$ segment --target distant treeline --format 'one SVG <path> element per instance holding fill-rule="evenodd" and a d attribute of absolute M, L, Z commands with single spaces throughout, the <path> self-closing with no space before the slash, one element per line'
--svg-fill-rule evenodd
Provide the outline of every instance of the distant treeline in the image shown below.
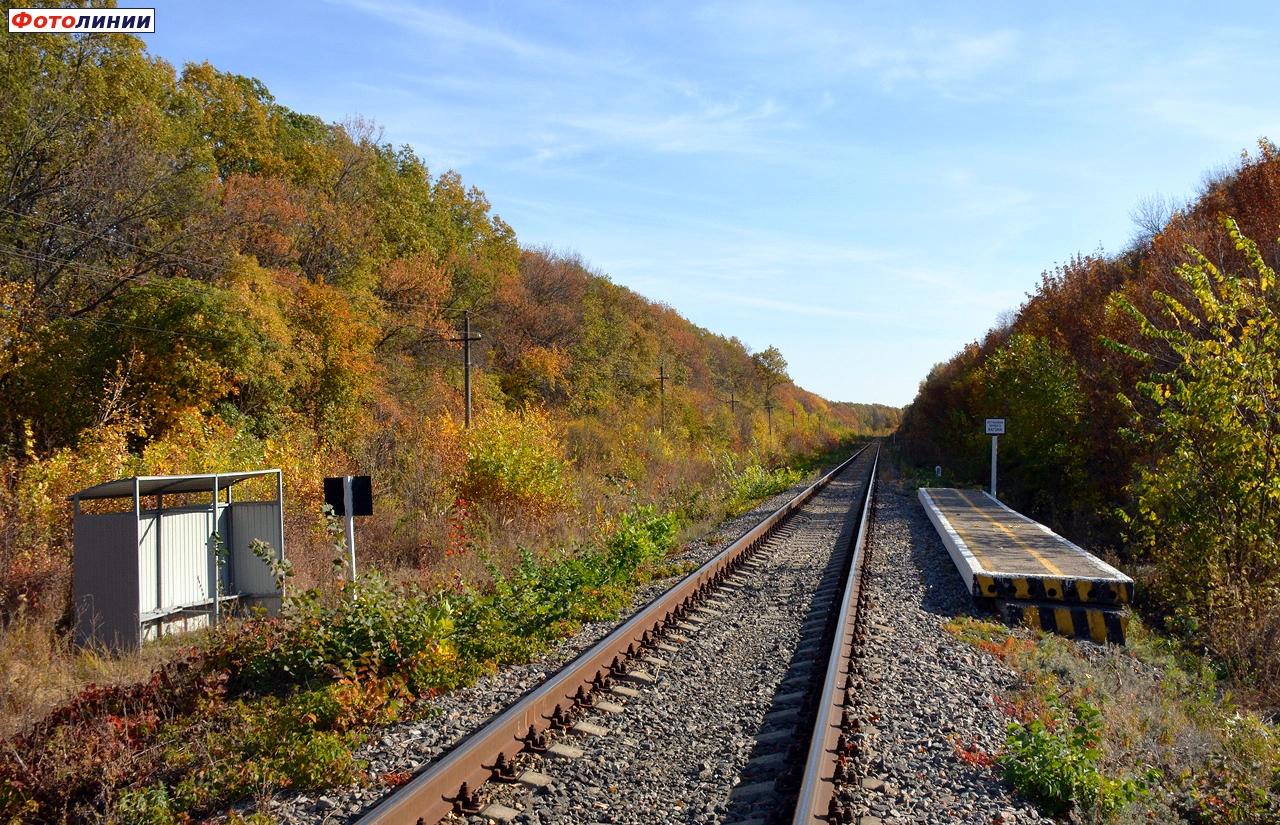
<path fill-rule="evenodd" d="M 1001 498 L 1098 551 L 1114 551 L 1141 575 L 1151 606 L 1172 627 L 1206 642 L 1229 663 L 1273 686 L 1280 668 L 1280 497 L 1280 293 L 1274 271 L 1280 260 L 1280 151 L 1264 139 L 1257 155 L 1244 154 L 1236 167 L 1211 177 L 1195 201 L 1181 205 L 1147 201 L 1134 214 L 1143 232 L 1120 254 L 1079 256 L 1043 275 L 1039 287 L 1008 321 L 931 371 L 905 414 L 899 439 L 911 460 L 929 467 L 940 464 L 956 478 L 977 483 L 988 473 L 989 444 L 981 423 L 985 417 L 1007 417 L 1009 430 L 1000 442 Z"/>

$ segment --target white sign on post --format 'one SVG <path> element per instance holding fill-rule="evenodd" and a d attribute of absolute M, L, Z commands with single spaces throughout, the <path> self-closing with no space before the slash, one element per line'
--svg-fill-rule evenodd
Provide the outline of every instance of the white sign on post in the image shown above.
<path fill-rule="evenodd" d="M 998 437 L 1005 433 L 1005 419 L 1000 418 L 996 419 L 985 419 L 985 433 L 992 436 L 991 453 L 991 494 L 992 498 L 997 498 L 997 449 Z"/>

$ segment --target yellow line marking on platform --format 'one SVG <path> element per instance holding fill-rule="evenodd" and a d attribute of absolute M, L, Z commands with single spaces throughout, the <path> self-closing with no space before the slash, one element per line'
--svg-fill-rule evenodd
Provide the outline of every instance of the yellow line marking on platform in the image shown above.
<path fill-rule="evenodd" d="M 967 491 L 957 489 L 957 493 L 975 510 L 979 512 L 986 520 L 1009 536 L 1014 542 L 1033 556 L 1047 569 L 1054 575 L 1063 576 L 1063 571 L 1034 548 L 1021 539 L 1017 535 L 969 497 Z"/>

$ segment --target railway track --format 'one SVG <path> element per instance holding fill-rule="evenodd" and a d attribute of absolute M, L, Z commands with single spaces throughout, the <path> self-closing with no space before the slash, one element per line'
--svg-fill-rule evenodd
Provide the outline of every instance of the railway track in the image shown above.
<path fill-rule="evenodd" d="M 862 688 L 857 654 L 862 632 L 858 624 L 865 539 L 879 448 L 871 445 L 857 452 L 494 718 L 356 821 L 361 825 L 412 825 L 485 820 L 656 822 L 679 821 L 852 823 L 847 798 L 856 784 L 851 763 L 863 741 L 858 719 L 850 717 L 845 700 Z M 611 781 L 607 801 L 600 800 L 600 765 L 622 765 L 635 755 L 605 754 L 612 742 L 649 754 L 648 768 L 625 767 Z M 679 785 L 683 782 L 726 790 L 723 801 L 695 815 Z M 660 801 L 618 788 L 630 779 L 675 799 Z M 663 738 L 672 719 L 695 734 L 676 743 Z M 721 708 L 713 721 L 694 720 L 700 706 Z M 718 664 L 722 669 L 742 671 L 725 679 L 707 678 Z M 701 767 L 696 780 L 684 763 L 694 758 Z M 575 799 L 575 781 L 591 792 Z M 521 814 L 536 799 L 542 812 Z"/>

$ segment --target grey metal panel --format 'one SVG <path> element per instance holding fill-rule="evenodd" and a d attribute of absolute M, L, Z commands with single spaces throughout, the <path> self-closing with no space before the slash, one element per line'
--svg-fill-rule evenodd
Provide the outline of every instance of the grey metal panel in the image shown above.
<path fill-rule="evenodd" d="M 234 592 L 257 595 L 278 594 L 279 592 L 269 567 L 256 557 L 248 548 L 252 540 L 259 539 L 268 543 L 278 556 L 283 548 L 279 548 L 279 507 L 274 501 L 264 502 L 239 502 L 232 505 L 231 532 L 232 562 L 236 576 Z"/>
<path fill-rule="evenodd" d="M 75 547 L 73 573 L 73 601 L 76 617 L 76 638 L 79 645 L 99 643 L 113 650 L 134 650 L 140 644 L 137 522 L 133 511 L 97 515 L 81 514 L 76 517 L 74 527 Z"/>

